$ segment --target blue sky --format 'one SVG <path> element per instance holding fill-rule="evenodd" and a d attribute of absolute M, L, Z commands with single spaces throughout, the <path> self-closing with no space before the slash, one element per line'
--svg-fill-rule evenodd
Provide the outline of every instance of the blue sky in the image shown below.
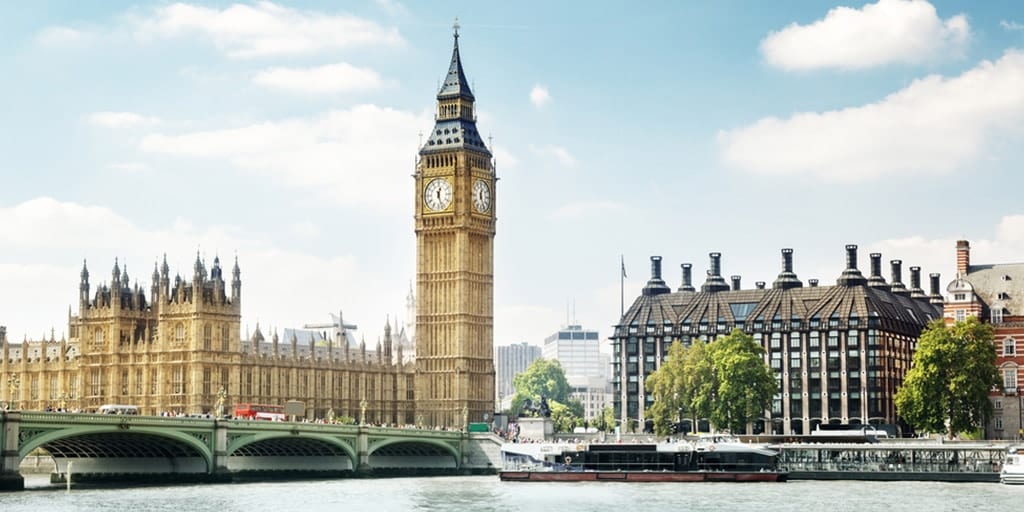
<path fill-rule="evenodd" d="M 742 275 L 744 287 L 776 278 L 780 248 L 793 247 L 797 276 L 832 283 L 844 267 L 844 244 L 859 244 L 862 270 L 874 250 L 952 280 L 955 239 L 970 239 L 975 262 L 1024 261 L 1024 172 L 1024 6 L 1015 1 L 959 2 L 884 0 L 872 4 L 800 1 L 758 2 L 407 2 L 366 0 L 346 2 L 5 2 L 0 5 L 0 64 L 6 71 L 0 85 L 0 319 L 13 339 L 65 331 L 68 304 L 76 304 L 78 272 L 87 258 L 94 287 L 108 278 L 115 256 L 147 291 L 154 262 L 166 252 L 171 268 L 188 277 L 197 250 L 208 261 L 238 257 L 243 274 L 243 327 L 284 328 L 322 320 L 340 308 L 372 344 L 388 318 L 406 320 L 405 297 L 414 278 L 413 173 L 419 133 L 431 129 L 436 90 L 450 60 L 452 19 L 459 16 L 463 63 L 478 99 L 479 129 L 492 136 L 498 171 L 495 288 L 495 343 L 539 342 L 571 317 L 607 337 L 619 314 L 619 255 L 625 258 L 627 306 L 648 277 L 650 255 L 662 255 L 669 286 L 679 285 L 679 263 L 691 262 L 699 285 L 711 251 L 723 252 L 723 273 Z"/>

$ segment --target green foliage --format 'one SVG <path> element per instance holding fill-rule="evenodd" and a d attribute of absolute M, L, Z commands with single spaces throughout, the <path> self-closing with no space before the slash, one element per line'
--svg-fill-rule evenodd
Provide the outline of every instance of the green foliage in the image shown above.
<path fill-rule="evenodd" d="M 655 434 L 662 435 L 672 433 L 672 427 L 685 414 L 696 425 L 698 419 L 707 418 L 715 425 L 737 432 L 744 431 L 747 423 L 763 415 L 777 389 L 777 383 L 770 368 L 763 361 L 763 350 L 752 338 L 738 329 L 728 335 L 721 337 L 708 345 L 698 339 L 688 348 L 677 342 L 670 347 L 667 359 L 645 382 L 645 389 L 654 396 L 654 402 L 649 411 L 650 418 L 654 420 Z"/>
<path fill-rule="evenodd" d="M 772 372 L 763 359 L 764 350 L 752 337 L 737 329 L 729 335 L 715 340 L 710 346 L 711 357 L 717 380 L 717 396 L 709 418 L 713 424 L 726 427 L 733 432 L 742 432 L 750 421 L 764 415 L 765 409 L 769 407 L 773 396 L 779 391 L 777 382 Z"/>
<path fill-rule="evenodd" d="M 610 406 L 606 406 L 601 412 L 601 413 L 595 420 L 593 426 L 602 431 L 609 432 L 614 431 L 615 423 L 615 412 L 614 408 Z"/>
<path fill-rule="evenodd" d="M 570 388 L 563 369 L 557 360 L 537 359 L 525 371 L 514 377 L 513 384 L 515 391 L 509 412 L 515 417 L 524 412 L 524 405 L 528 399 L 536 408 L 540 403 L 542 397 L 546 398 L 555 430 L 561 432 L 571 432 L 575 427 L 583 425 L 583 405 L 578 401 L 569 398 Z"/>
<path fill-rule="evenodd" d="M 894 398 L 898 414 L 906 421 L 921 430 L 932 432 L 946 432 L 951 439 L 961 432 L 969 432 L 981 426 L 992 413 L 992 406 L 988 398 L 989 390 L 1002 384 L 995 364 L 996 350 L 992 325 L 980 323 L 975 317 L 971 317 L 948 328 L 941 319 L 931 322 L 919 339 L 911 368 Z"/>

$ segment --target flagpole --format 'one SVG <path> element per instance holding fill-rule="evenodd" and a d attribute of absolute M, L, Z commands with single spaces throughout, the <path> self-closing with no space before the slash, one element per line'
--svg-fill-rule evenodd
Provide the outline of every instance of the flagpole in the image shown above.
<path fill-rule="evenodd" d="M 621 266 L 620 277 L 620 321 L 624 314 L 624 280 L 625 276 L 624 257 L 621 253 L 620 255 L 620 262 Z"/>

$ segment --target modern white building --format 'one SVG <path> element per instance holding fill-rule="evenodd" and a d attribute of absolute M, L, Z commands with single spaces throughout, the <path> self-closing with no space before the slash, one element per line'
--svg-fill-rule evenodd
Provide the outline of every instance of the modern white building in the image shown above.
<path fill-rule="evenodd" d="M 545 339 L 542 354 L 545 359 L 558 361 L 564 370 L 569 384 L 572 389 L 571 397 L 580 401 L 584 407 L 584 419 L 592 420 L 599 416 L 604 407 L 611 405 L 612 401 L 610 390 L 610 357 L 600 352 L 600 338 L 597 331 L 584 329 L 579 325 L 568 325 Z"/>

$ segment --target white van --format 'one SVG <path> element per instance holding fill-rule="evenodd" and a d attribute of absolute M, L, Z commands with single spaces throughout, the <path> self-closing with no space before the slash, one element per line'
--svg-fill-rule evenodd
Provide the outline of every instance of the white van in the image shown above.
<path fill-rule="evenodd" d="M 133 405 L 104 404 L 100 406 L 97 411 L 98 414 L 129 415 L 139 415 L 139 410 L 137 406 Z"/>

